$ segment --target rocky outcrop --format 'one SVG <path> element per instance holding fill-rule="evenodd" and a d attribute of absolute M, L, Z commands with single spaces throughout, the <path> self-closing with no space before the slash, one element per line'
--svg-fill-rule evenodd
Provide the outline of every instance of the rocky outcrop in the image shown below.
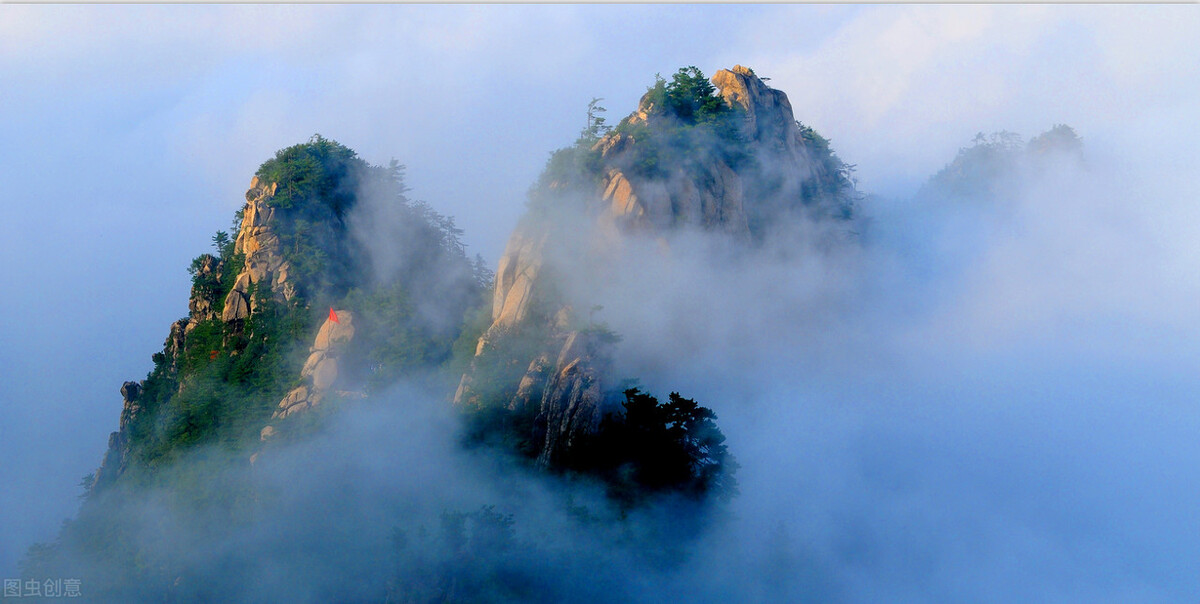
<path fill-rule="evenodd" d="M 527 316 L 534 293 L 533 289 L 543 266 L 543 250 L 549 234 L 534 232 L 526 226 L 518 228 L 509 241 L 497 267 L 493 300 L 493 328 L 509 328 L 523 321 Z"/>
<path fill-rule="evenodd" d="M 184 329 L 184 333 L 190 333 L 200 322 L 215 319 L 219 316 L 214 307 L 215 285 L 220 283 L 222 277 L 223 263 L 210 254 L 201 255 L 201 261 L 196 273 L 188 301 L 189 317 Z"/>
<path fill-rule="evenodd" d="M 131 426 L 138 416 L 141 410 L 141 406 L 138 401 L 142 391 L 142 384 L 138 382 L 127 381 L 121 386 L 120 391 L 123 398 L 123 402 L 118 431 L 110 433 L 107 450 L 99 469 L 95 472 L 92 489 L 105 486 L 113 482 L 125 469 L 129 460 Z"/>
<path fill-rule="evenodd" d="M 594 433 L 607 410 L 603 386 L 610 373 L 609 351 L 607 346 L 588 332 L 572 331 L 566 335 L 562 348 L 553 366 L 548 366 L 544 357 L 536 359 L 521 382 L 513 404 L 528 407 L 538 405 L 534 431 L 535 442 L 539 442 L 541 450 L 538 461 L 545 466 L 553 466 L 580 435 Z"/>
<path fill-rule="evenodd" d="M 791 104 L 785 93 L 769 87 L 748 68 L 738 65 L 729 70 L 720 70 L 713 75 L 712 81 L 722 99 L 730 106 L 741 107 L 744 118 L 743 136 L 760 147 L 755 151 L 787 156 L 792 159 L 789 172 L 799 171 L 798 176 L 805 177 L 806 160 L 811 159 L 805 151 L 799 128 L 796 122 Z"/>
<path fill-rule="evenodd" d="M 269 204 L 277 189 L 277 184 L 263 182 L 257 176 L 252 179 L 250 188 L 246 194 L 247 203 L 243 211 L 242 222 L 234 244 L 234 254 L 244 254 L 244 265 L 226 297 L 221 319 L 227 322 L 245 320 L 256 308 L 257 300 L 253 290 L 257 289 L 257 295 L 272 294 L 288 301 L 295 295 L 295 285 L 288 280 L 289 264 L 282 256 L 280 239 L 275 230 L 276 208 Z"/>
<path fill-rule="evenodd" d="M 718 71 L 711 80 L 721 98 L 742 117 L 739 139 L 745 142 L 751 159 L 731 164 L 729 159 L 716 153 L 688 165 L 666 166 L 667 175 L 640 176 L 631 168 L 640 150 L 637 142 L 628 134 L 612 133 L 598 141 L 592 150 L 600 152 L 606 171 L 601 188 L 601 219 L 658 233 L 687 224 L 740 236 L 761 236 L 773 219 L 780 219 L 785 212 L 802 212 L 807 216 L 845 216 L 848 200 L 827 194 L 842 187 L 843 181 L 822 155 L 828 152 L 806 139 L 785 93 L 767 86 L 751 69 L 738 65 L 731 69 Z M 657 118 L 646 96 L 638 110 L 626 119 L 633 124 L 645 122 L 652 126 Z"/>
<path fill-rule="evenodd" d="M 271 419 L 282 419 L 318 406 L 334 388 L 339 376 L 339 359 L 355 336 L 354 317 L 352 312 L 345 310 L 335 310 L 336 322 L 332 317 L 324 322 L 319 330 L 309 355 L 301 371 L 301 378 L 305 383 L 291 390 L 280 402 Z M 261 432 L 261 440 L 267 440 L 275 434 L 276 429 L 268 424 Z"/>
<path fill-rule="evenodd" d="M 186 336 L 189 327 L 194 327 L 195 324 L 189 319 L 181 319 L 171 324 L 169 334 L 164 343 L 163 353 L 169 360 L 169 370 L 173 374 L 178 371 L 180 357 L 183 353 Z"/>
<path fill-rule="evenodd" d="M 674 168 L 664 177 L 647 178 L 634 175 L 627 167 L 634 162 L 639 149 L 631 137 L 614 133 L 597 143 L 596 147 L 608 168 L 603 179 L 599 220 L 612 223 L 623 228 L 653 233 L 660 233 L 685 225 L 691 225 L 741 236 L 749 235 L 749 227 L 743 207 L 743 184 L 734 169 L 723 159 L 716 158 L 687 168 Z"/>

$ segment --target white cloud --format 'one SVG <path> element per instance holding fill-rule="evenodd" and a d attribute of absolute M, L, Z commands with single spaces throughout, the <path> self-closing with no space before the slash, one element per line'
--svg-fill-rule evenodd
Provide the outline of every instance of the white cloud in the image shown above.
<path fill-rule="evenodd" d="M 186 300 L 186 259 L 206 248 L 210 232 L 227 224 L 254 169 L 275 150 L 319 132 L 353 147 L 371 162 L 407 162 L 414 195 L 457 217 L 473 248 L 495 258 L 548 151 L 572 140 L 591 96 L 606 96 L 612 119 L 624 116 L 657 72 L 695 63 L 707 72 L 736 63 L 751 66 L 790 96 L 798 118 L 822 131 L 870 187 L 903 194 L 940 167 L 977 131 L 1012 129 L 1029 136 L 1059 121 L 1077 126 L 1105 180 L 1063 183 L 1081 196 L 1043 186 L 1016 207 L 1014 220 L 957 290 L 933 292 L 948 312 L 928 323 L 873 329 L 896 316 L 830 323 L 810 309 L 843 289 L 804 267 L 784 266 L 711 283 L 748 292 L 713 302 L 686 298 L 690 320 L 675 325 L 650 317 L 626 342 L 698 330 L 714 307 L 729 321 L 704 334 L 711 346 L 659 358 L 662 389 L 687 386 L 720 410 L 744 460 L 767 460 L 745 470 L 746 487 L 780 488 L 769 502 L 815 543 L 844 539 L 843 505 L 872 520 L 858 484 L 915 477 L 941 482 L 933 495 L 959 495 L 968 469 L 940 477 L 928 469 L 978 445 L 974 437 L 1030 439 L 1079 428 L 1075 408 L 1068 409 L 1040 435 L 1019 420 L 1039 421 L 1045 407 L 1026 397 L 999 433 L 980 410 L 1008 409 L 988 380 L 947 385 L 939 359 L 917 358 L 929 384 L 896 382 L 892 359 L 938 355 L 912 343 L 862 344 L 877 337 L 924 339 L 929 347 L 990 350 L 1016 340 L 1022 352 L 1045 353 L 1028 340 L 1081 325 L 1106 352 L 1136 336 L 1131 357 L 1162 345 L 1165 331 L 1184 355 L 1144 355 L 1140 366 L 1173 359 L 1191 376 L 1200 316 L 1200 208 L 1194 203 L 1200 90 L 1197 7 L 1005 6 L 769 7 L 79 6 L 0 6 L 0 133 L 4 206 L 28 208 L 5 221 L 6 282 L 48 291 L 41 328 L 0 382 L 25 385 L 57 369 L 64 349 L 92 372 L 5 391 L 0 400 L 5 445 L 32 460 L 12 489 L 25 508 L 0 529 L 12 542 L 47 536 L 71 507 L 76 476 L 91 470 L 116 419 L 119 381 L 137 377 Z M 903 428 L 917 441 L 937 443 L 956 429 L 964 441 L 864 479 L 857 449 L 872 428 L 897 441 L 878 446 L 878 457 L 904 451 Z M 889 485 L 866 484 L 897 522 L 867 527 L 904 544 L 910 535 L 886 531 L 916 519 L 921 530 L 945 528 L 920 493 L 893 501 Z M 1024 460 L 982 459 L 995 472 L 1041 469 L 1048 455 L 1068 478 L 1074 468 L 1051 441 Z M 968 577 L 1024 578 L 1029 567 L 1006 568 L 1007 554 L 1029 550 L 1022 542 L 990 551 Z M 42 443 L 13 428 L 44 407 L 72 417 Z M 755 381 L 739 362 L 770 356 L 748 334 L 781 340 L 782 357 Z M 733 406 L 757 395 L 777 398 L 740 417 L 760 424 L 739 432 Z M 1181 435 L 1158 446 L 1183 468 L 1195 458 Z M 997 382 L 1007 379 L 974 355 L 959 362 Z M 1050 373 L 1024 379 L 1054 381 L 1065 391 L 1086 381 Z M 6 321 L 24 321 L 24 298 L 8 298 Z M 1103 486 L 1131 478 L 1118 469 L 1097 475 Z M 959 513 L 991 531 L 992 523 L 960 503 Z M 46 217 L 61 216 L 88 226 L 65 230 Z M 1075 564 L 1070 552 L 1053 551 L 1051 563 Z M 1118 520 L 1150 522 L 1152 515 L 1111 515 Z M 21 552 L 0 551 L 0 571 Z M 775 437 L 754 441 L 760 426 L 775 429 Z M 1165 406 L 1163 424 L 1186 417 Z M 787 479 L 805 482 L 800 492 L 781 487 Z M 747 310 L 760 291 L 767 307 Z M 1149 422 L 1137 436 L 1163 432 Z M 841 382 L 821 393 L 820 379 Z M 95 318 L 66 324 L 58 316 Z M 791 446 L 793 460 L 776 455 Z"/>
<path fill-rule="evenodd" d="M 888 192 L 912 192 L 914 175 L 936 172 L 975 131 L 1012 130 L 1030 136 L 1062 121 L 1073 125 L 1086 137 L 1120 126 L 1120 120 L 1136 113 L 1160 111 L 1165 102 L 1196 102 L 1200 59 L 1192 34 L 1200 27 L 1200 12 L 1193 7 L 1009 6 L 899 6 L 858 12 L 812 51 L 788 52 L 778 44 L 760 44 L 750 35 L 744 44 L 754 49 L 754 65 L 760 73 L 773 77 L 773 85 L 789 93 L 799 118 L 833 139 L 842 157 L 859 165 L 864 184 Z M 792 19 L 801 26 L 800 13 Z"/>

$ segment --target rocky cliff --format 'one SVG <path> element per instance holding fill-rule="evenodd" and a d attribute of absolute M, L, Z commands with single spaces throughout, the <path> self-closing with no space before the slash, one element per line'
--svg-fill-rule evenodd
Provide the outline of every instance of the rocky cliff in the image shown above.
<path fill-rule="evenodd" d="M 634 234 L 655 237 L 668 249 L 671 232 L 694 227 L 751 244 L 769 235 L 772 226 L 793 219 L 847 225 L 853 216 L 854 191 L 847 166 L 833 155 L 824 139 L 796 121 L 787 95 L 766 85 L 750 68 L 737 66 L 715 73 L 709 85 L 695 81 L 700 72 L 682 70 L 671 85 L 661 81 L 642 98 L 638 108 L 615 129 L 585 146 L 561 151 L 552 161 L 534 198 L 534 212 L 524 218 L 510 239 L 496 271 L 491 325 L 477 343 L 475 364 L 463 377 L 455 396 L 456 404 L 471 407 L 502 405 L 514 412 L 533 414 L 533 436 L 541 463 L 551 466 L 570 446 L 572 439 L 593 430 L 610 406 L 616 382 L 610 371 L 611 339 L 589 330 L 576 309 L 581 304 L 561 298 L 555 283 L 564 264 L 575 267 L 595 266 L 607 243 Z M 490 350 L 519 334 L 542 340 L 513 389 L 480 382 L 496 380 L 496 372 L 482 369 Z M 564 234 L 561 222 L 546 217 L 573 203 L 584 217 L 582 230 Z M 556 160 L 566 155 L 574 157 L 556 166 Z M 508 357 L 503 363 L 522 363 Z"/>
<path fill-rule="evenodd" d="M 257 291 L 265 290 L 289 301 L 295 294 L 295 285 L 288 280 L 289 263 L 284 260 L 280 247 L 280 238 L 275 229 L 276 208 L 269 204 L 278 187 L 277 183 L 265 183 L 255 176 L 246 195 L 247 203 L 243 211 L 242 222 L 234 243 L 234 253 L 244 255 L 244 265 L 225 301 L 221 319 L 227 322 L 246 319 L 256 306 L 257 300 L 250 287 L 258 285 Z"/>
<path fill-rule="evenodd" d="M 142 409 L 138 402 L 142 388 L 139 382 L 125 382 L 120 389 L 123 400 L 119 423 L 119 430 L 110 434 L 108 442 L 108 447 L 100 466 L 94 474 L 92 489 L 110 484 L 124 471 L 128 464 L 130 447 L 130 427 Z"/>

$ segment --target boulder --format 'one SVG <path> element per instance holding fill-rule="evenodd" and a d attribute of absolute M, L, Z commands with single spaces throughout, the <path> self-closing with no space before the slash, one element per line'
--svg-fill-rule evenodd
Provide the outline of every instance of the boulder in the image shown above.
<path fill-rule="evenodd" d="M 336 359 L 327 357 L 321 360 L 316 366 L 312 373 L 312 382 L 314 391 L 327 391 L 332 387 L 338 376 L 338 363 Z"/>
<path fill-rule="evenodd" d="M 137 382 L 127 381 L 122 384 L 120 391 L 126 404 L 136 402 L 141 392 L 141 385 Z"/>
<path fill-rule="evenodd" d="M 308 386 L 299 386 L 288 393 L 280 402 L 276 411 L 272 416 L 273 419 L 282 418 L 286 417 L 293 412 L 310 407 L 309 390 Z"/>
<path fill-rule="evenodd" d="M 339 375 L 338 358 L 355 335 L 354 314 L 347 310 L 335 310 L 338 321 L 327 319 L 319 329 L 309 355 L 301 370 L 301 376 L 307 384 L 291 390 L 280 402 L 271 418 L 281 419 L 317 406 L 333 388 Z"/>
<path fill-rule="evenodd" d="M 242 320 L 248 317 L 250 313 L 250 301 L 248 296 L 244 290 L 240 290 L 235 287 L 226 297 L 225 304 L 222 314 L 222 321 L 229 322 L 236 320 Z"/>
<path fill-rule="evenodd" d="M 348 343 L 353 338 L 355 331 L 353 323 L 354 316 L 352 312 L 347 310 L 334 310 L 339 321 L 335 322 L 327 318 L 319 330 L 311 350 L 317 351 L 322 350 L 328 350 Z"/>

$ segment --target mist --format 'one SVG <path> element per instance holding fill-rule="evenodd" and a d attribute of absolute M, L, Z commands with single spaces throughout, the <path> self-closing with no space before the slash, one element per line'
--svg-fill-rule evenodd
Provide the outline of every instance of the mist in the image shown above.
<path fill-rule="evenodd" d="M 1137 295 L 1128 290 L 1179 253 L 1158 236 L 1155 256 L 1148 241 L 1114 225 L 1152 218 L 1121 201 L 1151 184 L 1138 171 L 1111 169 L 1104 155 L 1039 157 L 1037 166 L 1020 164 L 997 196 L 861 200 L 862 232 L 830 248 L 825 226 L 797 218 L 757 248 L 720 234 L 685 230 L 661 239 L 632 237 L 603 255 L 557 256 L 571 296 L 598 302 L 591 318 L 618 333 L 617 370 L 654 393 L 676 390 L 714 408 L 739 464 L 740 495 L 684 538 L 669 527 L 691 513 L 670 500 L 658 501 L 621 520 L 598 486 L 539 474 L 492 450 L 463 448 L 459 425 L 431 375 L 327 413 L 328 428 L 308 439 L 267 449 L 255 463 L 223 459 L 209 484 L 257 492 L 259 516 L 243 519 L 236 531 L 209 532 L 218 518 L 175 517 L 166 492 L 145 492 L 125 506 L 148 538 L 163 541 L 162 563 L 185 569 L 175 588 L 232 601 L 374 599 L 381 581 L 412 595 L 443 586 L 430 578 L 447 572 L 464 586 L 500 573 L 518 590 L 497 598 L 544 601 L 876 601 L 1175 601 L 1196 592 L 1197 532 L 1188 521 L 1198 488 L 1189 471 L 1195 458 L 1196 326 L 1172 292 L 1192 291 L 1194 280 Z M 1102 253 L 1114 261 L 1101 267 L 1075 261 L 1073 253 Z M 563 219 L 562 228 L 583 228 L 575 217 Z M 1167 319 L 1176 321 L 1174 334 L 1161 332 Z"/>
<path fill-rule="evenodd" d="M 415 16 L 405 11 L 191 9 L 234 40 L 264 15 L 284 18 L 283 32 L 336 35 L 367 31 L 366 42 L 318 61 L 318 49 L 278 34 L 256 36 L 255 57 L 238 56 L 229 44 L 193 38 L 144 42 L 175 51 L 188 67 L 150 69 L 169 85 L 114 68 L 133 46 L 122 36 L 64 37 L 89 11 L 5 6 L 0 13 L 29 32 L 4 45 L 3 72 L 21 84 L 0 97 L 6 115 L 27 112 L 32 126 L 9 117 L 0 135 L 10 148 L 26 140 L 32 151 L 7 168 L 4 282 L 13 284 L 0 299 L 5 335 L 0 457 L 7 489 L 0 497 L 0 573 L 9 578 L 29 543 L 48 540 L 75 507 L 78 477 L 96 468 L 119 411 L 119 382 L 142 377 L 169 324 L 186 311 L 186 263 L 229 218 L 258 162 L 320 130 L 378 164 L 395 157 L 409 166 L 410 195 L 457 219 L 470 254 L 478 250 L 492 267 L 548 152 L 573 140 L 589 97 L 604 96 L 614 118 L 631 109 L 654 73 L 696 63 L 708 72 L 742 61 L 791 97 L 798 118 L 829 137 L 842 159 L 859 165 L 864 225 L 854 245 L 818 251 L 811 223 L 788 224 L 760 250 L 735 253 L 729 241 L 690 231 L 659 242 L 631 240 L 606 269 L 607 282 L 584 280 L 573 287 L 601 307 L 592 317 L 621 336 L 616 367 L 658 396 L 674 390 L 713 409 L 739 463 L 740 495 L 669 563 L 642 563 L 666 504 L 628 522 L 639 538 L 624 540 L 603 526 L 581 526 L 567 502 L 606 514 L 601 493 L 529 475 L 505 460 L 461 450 L 451 412 L 417 380 L 338 414 L 328 431 L 213 479 L 263 488 L 280 507 L 235 542 L 213 541 L 148 492 L 132 510 L 165 534 L 194 545 L 189 581 L 215 580 L 213 597 L 231 600 L 352 598 L 353 569 L 394 554 L 393 527 L 416 543 L 424 526 L 433 560 L 450 559 L 437 540 L 443 512 L 512 514 L 514 549 L 500 560 L 548 599 L 746 601 L 1187 601 L 1199 591 L 1200 534 L 1190 513 L 1199 492 L 1196 400 L 1200 386 L 1200 212 L 1195 204 L 1198 78 L 1193 7 L 952 7 L 620 8 L 489 9 L 491 17 L 424 10 L 409 30 L 485 31 L 476 46 L 437 41 L 432 34 L 384 47 L 386 28 L 363 25 L 383 13 L 393 25 Z M 917 189 L 979 131 L 1014 129 L 1029 137 L 1059 122 L 1071 123 L 1083 137 L 1087 161 L 1023 176 L 999 199 L 948 204 L 916 196 Z M 726 42 L 671 40 L 625 54 L 619 42 L 658 37 L 628 24 L 662 18 L 729 23 Z M 578 35 L 558 59 L 500 39 L 504 26 L 547 37 L 556 26 Z M 887 66 L 887 44 L 937 40 L 902 57 L 906 64 L 878 95 L 860 73 Z M 172 11 L 114 10 L 102 16 L 162 23 L 164 32 L 190 31 Z M 1095 80 L 1035 78 L 1030 66 L 1048 55 L 1061 73 L 1086 64 Z M 357 231 L 385 256 L 401 254 L 392 237 L 365 229 L 387 223 L 380 213 Z M 330 96 L 283 85 L 290 69 L 341 91 Z M 63 87 L 92 63 L 79 58 L 98 47 L 110 53 L 99 76 Z M 58 110 L 32 111 L 48 82 L 69 91 Z M 266 84 L 230 98 L 234 83 L 252 82 L 256 60 L 274 67 Z M 468 83 L 488 69 L 515 62 L 523 67 L 478 89 Z M 139 99 L 97 91 L 112 81 L 137 83 Z M 406 96 L 400 83 L 409 74 L 437 94 Z M 298 584 L 291 577 L 315 559 L 329 565 Z M 98 150 L 107 139 L 130 161 L 115 164 Z M 957 57 L 964 65 L 942 81 L 929 74 Z M 59 41 L 23 63 L 18 55 L 56 36 Z M 497 110 L 488 91 L 521 89 Z M 125 121 L 99 116 L 114 105 L 139 116 Z M 939 118 L 920 114 L 941 100 L 955 109 Z M 76 181 L 97 182 L 83 201 L 72 191 Z M 997 41 L 1015 30 L 1025 42 L 1015 47 Z M 40 246 L 33 235 L 49 230 L 56 245 Z M 75 165 L 78 178 L 51 177 Z M 279 58 L 300 48 L 304 62 Z"/>
<path fill-rule="evenodd" d="M 750 273 L 719 264 L 722 254 L 684 244 L 674 249 L 669 270 L 617 291 L 637 291 L 634 299 L 607 301 L 609 323 L 622 334 L 626 367 L 661 367 L 648 386 L 692 392 L 717 411 L 741 464 L 742 495 L 722 545 L 740 549 L 742 566 L 725 577 L 782 590 L 767 597 L 907 601 L 1176 601 L 1196 593 L 1196 579 L 1186 571 L 1196 560 L 1189 504 L 1197 493 L 1190 467 L 1196 457 L 1197 317 L 1186 305 L 1200 273 L 1172 269 L 1195 260 L 1192 242 L 1130 227 L 1164 220 L 1126 201 L 1150 190 L 1162 195 L 1153 206 L 1185 220 L 1192 210 L 1157 174 L 1118 169 L 1103 153 L 1086 169 L 1063 162 L 1051 174 L 1026 180 L 991 206 L 946 207 L 916 199 L 874 221 L 860 255 L 777 262 L 766 256 Z M 762 572 L 789 560 L 790 578 L 770 581 Z"/>

